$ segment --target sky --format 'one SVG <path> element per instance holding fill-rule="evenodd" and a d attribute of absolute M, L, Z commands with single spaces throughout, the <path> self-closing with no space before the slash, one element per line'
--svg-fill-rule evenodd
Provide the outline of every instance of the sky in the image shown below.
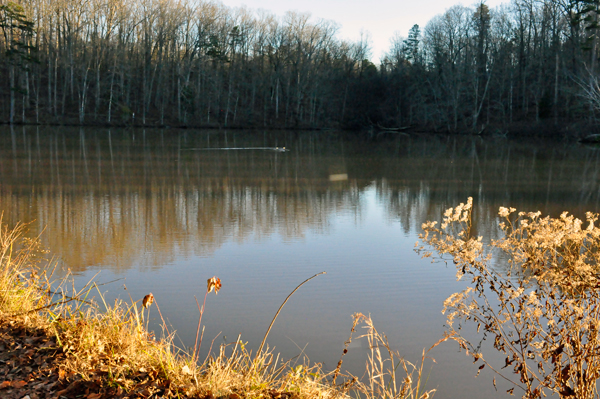
<path fill-rule="evenodd" d="M 415 24 L 419 25 L 422 29 L 430 19 L 456 4 L 461 4 L 460 0 L 455 1 L 432 0 L 301 0 L 220 0 L 226 5 L 230 7 L 246 6 L 250 9 L 262 9 L 270 11 L 278 16 L 282 16 L 288 11 L 309 12 L 314 21 L 321 19 L 332 20 L 336 22 L 340 28 L 338 32 L 338 38 L 355 41 L 361 37 L 361 31 L 370 34 L 372 49 L 371 60 L 376 63 L 390 47 L 390 40 L 397 30 L 401 36 L 406 37 L 410 28 Z M 484 2 L 491 8 L 503 3 L 507 4 L 508 0 L 488 0 Z M 480 2 L 466 0 L 461 3 L 467 7 Z"/>

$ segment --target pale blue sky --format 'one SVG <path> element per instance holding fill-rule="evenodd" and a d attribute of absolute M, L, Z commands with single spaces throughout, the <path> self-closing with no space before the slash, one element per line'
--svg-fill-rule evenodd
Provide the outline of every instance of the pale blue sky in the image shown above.
<path fill-rule="evenodd" d="M 287 11 L 310 12 L 313 19 L 326 19 L 336 21 L 340 26 L 338 38 L 356 40 L 360 37 L 361 30 L 367 31 L 371 34 L 372 46 L 371 59 L 376 63 L 382 54 L 390 48 L 390 41 L 396 30 L 403 36 L 407 36 L 409 30 L 415 23 L 423 28 L 430 19 L 436 15 L 442 13 L 448 8 L 462 2 L 458 1 L 430 0 L 373 0 L 367 1 L 361 0 L 221 0 L 226 6 L 237 7 L 244 5 L 251 9 L 264 9 L 281 16 Z M 507 3 L 509 0 L 487 0 L 486 4 L 492 8 L 502 3 Z M 469 6 L 479 1 L 465 0 L 461 4 Z"/>

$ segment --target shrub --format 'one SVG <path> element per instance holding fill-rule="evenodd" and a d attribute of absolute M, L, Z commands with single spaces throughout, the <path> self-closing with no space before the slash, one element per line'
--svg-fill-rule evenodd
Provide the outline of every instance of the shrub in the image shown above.
<path fill-rule="evenodd" d="M 450 257 L 457 267 L 457 279 L 469 279 L 471 283 L 468 288 L 449 297 L 444 304 L 448 333 L 478 363 L 479 371 L 486 365 L 515 386 L 508 391 L 511 395 L 516 387 L 522 389 L 524 398 L 538 398 L 549 393 L 556 393 L 562 398 L 589 398 L 598 397 L 596 382 L 600 375 L 600 231 L 594 224 L 598 218 L 598 214 L 588 213 L 585 222 L 565 212 L 559 218 L 541 217 L 541 212 L 523 213 L 511 208 L 499 208 L 503 238 L 484 245 L 482 238 L 472 236 L 472 198 L 468 202 L 446 211 L 442 223 L 428 222 L 423 224 L 424 233 L 419 238 L 434 251 L 425 252 L 425 257 L 437 253 L 442 259 Z M 467 339 L 460 326 L 467 321 L 475 324 L 478 333 L 483 328 L 483 340 L 493 339 L 493 347 L 506 356 L 503 367 L 491 364 L 483 356 L 480 343 L 476 344 Z M 507 260 L 506 268 L 494 268 L 491 261 L 496 257 Z"/>

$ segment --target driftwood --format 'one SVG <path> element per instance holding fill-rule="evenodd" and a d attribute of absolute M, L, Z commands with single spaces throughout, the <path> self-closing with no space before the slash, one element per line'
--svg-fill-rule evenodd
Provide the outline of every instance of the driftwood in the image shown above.
<path fill-rule="evenodd" d="M 583 144 L 600 144 L 600 134 L 593 134 L 579 139 L 578 141 Z"/>
<path fill-rule="evenodd" d="M 218 148 L 193 148 L 181 149 L 188 151 L 226 151 L 247 150 L 261 150 L 265 151 L 286 152 L 290 150 L 283 147 L 220 147 Z"/>
<path fill-rule="evenodd" d="M 385 127 L 381 126 L 378 122 L 377 127 L 378 129 L 383 131 L 392 132 L 397 132 L 406 130 L 410 129 L 410 126 L 400 127 Z"/>

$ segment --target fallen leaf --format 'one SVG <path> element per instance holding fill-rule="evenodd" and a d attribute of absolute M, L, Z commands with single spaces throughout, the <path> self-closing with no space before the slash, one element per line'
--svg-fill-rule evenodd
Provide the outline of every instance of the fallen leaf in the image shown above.
<path fill-rule="evenodd" d="M 74 382 L 69 385 L 69 386 L 62 390 L 58 390 L 60 391 L 56 392 L 56 396 L 58 397 L 67 393 L 71 391 L 75 388 L 76 388 L 76 382 Z"/>
<path fill-rule="evenodd" d="M 0 389 L 3 389 L 11 387 L 12 383 L 11 381 L 2 381 L 4 382 L 0 383 Z"/>
<path fill-rule="evenodd" d="M 102 394 L 98 393 L 91 393 L 85 398 L 90 399 L 100 399 L 102 396 Z"/>
<path fill-rule="evenodd" d="M 13 388 L 19 389 L 27 385 L 27 382 L 26 382 L 22 380 L 14 382 L 13 381 L 12 387 L 13 385 Z"/>

